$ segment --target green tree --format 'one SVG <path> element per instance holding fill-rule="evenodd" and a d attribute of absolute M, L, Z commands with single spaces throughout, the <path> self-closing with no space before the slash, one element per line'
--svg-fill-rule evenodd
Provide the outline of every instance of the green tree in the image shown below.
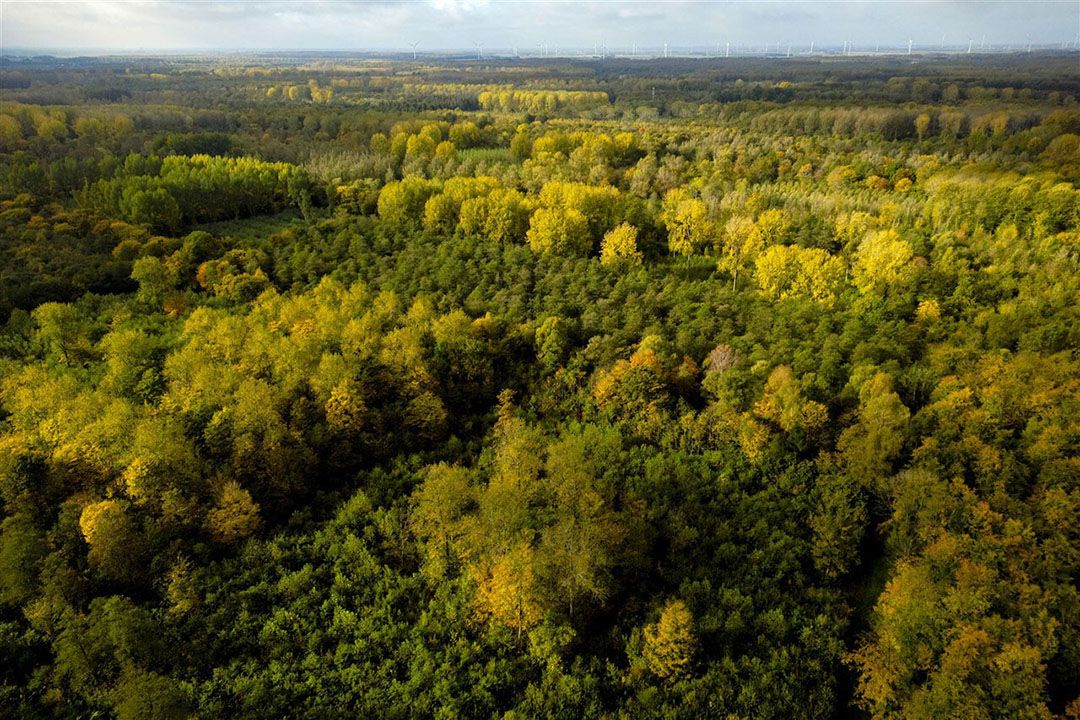
<path fill-rule="evenodd" d="M 156 257 L 147 256 L 138 259 L 133 263 L 131 277 L 139 284 L 138 295 L 140 300 L 155 308 L 161 308 L 166 297 L 178 287 L 179 279 L 174 269 Z"/>
<path fill-rule="evenodd" d="M 880 481 L 889 473 L 891 460 L 903 446 L 910 413 L 892 387 L 891 377 L 887 374 L 878 372 L 862 383 L 859 394 L 858 422 L 843 431 L 838 441 L 838 447 L 849 471 L 853 476 L 867 483 Z"/>
<path fill-rule="evenodd" d="M 175 680 L 151 671 L 129 668 L 123 674 L 112 694 L 112 700 L 117 720 L 184 720 L 191 717 L 193 708 L 190 697 Z"/>
<path fill-rule="evenodd" d="M 146 569 L 143 565 L 147 548 L 144 537 L 129 512 L 119 501 L 110 499 L 88 504 L 82 511 L 79 521 L 80 529 L 89 548 L 88 557 L 92 565 L 107 577 L 118 581 L 135 582 L 144 577 Z"/>
<path fill-rule="evenodd" d="M 175 198 L 164 187 L 135 193 L 131 201 L 130 217 L 133 222 L 148 225 L 157 230 L 165 232 L 172 232 L 179 228 L 181 216 L 181 209 Z"/>
<path fill-rule="evenodd" d="M 24 514 L 16 514 L 5 518 L 0 525 L 0 604 L 9 605 L 19 605 L 32 597 L 37 588 L 40 564 L 47 551 L 44 533 L 35 527 L 31 518 Z"/>
<path fill-rule="evenodd" d="M 36 337 L 46 350 L 54 355 L 66 365 L 82 360 L 88 354 L 85 324 L 77 309 L 71 305 L 56 303 L 46 303 L 37 307 L 32 314 L 37 326 Z"/>

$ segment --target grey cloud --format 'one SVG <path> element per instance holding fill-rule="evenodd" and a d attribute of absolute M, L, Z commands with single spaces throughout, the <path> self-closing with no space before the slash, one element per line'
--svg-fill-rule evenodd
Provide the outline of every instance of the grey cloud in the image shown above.
<path fill-rule="evenodd" d="M 943 33 L 955 41 L 985 34 L 994 42 L 1060 42 L 1073 40 L 1080 25 L 1080 4 L 1074 0 L 827 0 L 823 1 L 591 0 L 268 0 L 209 0 L 94 0 L 42 3 L 6 1 L 1 39 L 5 47 L 79 46 L 165 48 L 203 47 L 258 48 L 396 49 L 418 40 L 427 48 L 470 47 L 474 40 L 491 46 L 534 46 L 539 41 L 586 48 L 603 39 L 609 46 L 669 42 L 681 45 L 710 45 L 717 42 L 757 43 L 763 40 L 838 42 L 845 40 L 873 42 L 915 38 L 917 42 L 937 42 Z"/>

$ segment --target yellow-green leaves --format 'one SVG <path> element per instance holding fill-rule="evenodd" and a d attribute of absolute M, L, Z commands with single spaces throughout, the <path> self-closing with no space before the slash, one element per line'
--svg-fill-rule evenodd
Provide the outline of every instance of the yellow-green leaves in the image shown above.
<path fill-rule="evenodd" d="M 825 406 L 820 403 L 804 398 L 797 380 L 788 366 L 779 366 L 772 371 L 767 381 L 762 399 L 755 405 L 754 410 L 759 417 L 773 422 L 786 432 L 790 432 L 800 427 L 810 431 L 819 429 L 829 419 Z"/>
<path fill-rule="evenodd" d="M 146 570 L 142 565 L 145 542 L 134 520 L 118 500 L 108 499 L 87 505 L 83 508 L 79 521 L 80 530 L 89 547 L 88 557 L 91 563 L 106 576 L 115 580 L 131 582 L 142 576 Z"/>
<path fill-rule="evenodd" d="M 232 543 L 249 536 L 258 528 L 260 521 L 258 504 L 254 502 L 250 494 L 235 481 L 230 480 L 223 485 L 214 506 L 207 515 L 207 529 L 216 540 L 223 543 Z"/>
<path fill-rule="evenodd" d="M 890 467 L 889 462 L 903 446 L 905 429 L 911 413 L 893 390 L 891 376 L 878 372 L 863 383 L 859 392 L 858 422 L 844 430 L 838 442 L 838 447 L 846 462 L 849 473 L 866 483 L 876 482 L 888 474 Z"/>

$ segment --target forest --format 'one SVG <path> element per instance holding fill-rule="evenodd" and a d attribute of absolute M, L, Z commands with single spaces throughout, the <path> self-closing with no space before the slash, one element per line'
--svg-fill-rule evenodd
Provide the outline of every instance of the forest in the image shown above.
<path fill-rule="evenodd" d="M 31 719 L 394 718 L 754 718 L 963 720 L 1080 718 L 1080 77 L 1074 53 L 1031 52 L 989 56 L 664 59 L 407 59 L 326 54 L 0 59 L 0 716 Z"/>

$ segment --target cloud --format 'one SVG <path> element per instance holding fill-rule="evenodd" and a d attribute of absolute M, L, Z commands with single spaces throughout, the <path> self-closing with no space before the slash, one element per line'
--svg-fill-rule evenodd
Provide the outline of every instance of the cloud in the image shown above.
<path fill-rule="evenodd" d="M 711 46 L 718 42 L 759 45 L 764 42 L 836 44 L 849 40 L 866 45 L 875 43 L 898 44 L 912 37 L 919 44 L 937 44 L 943 34 L 955 44 L 984 35 L 993 43 L 1073 41 L 1080 21 L 1080 2 L 1064 0 L 726 0 L 262 0 L 3 0 L 0 42 L 4 47 L 145 49 L 160 48 L 395 50 L 419 41 L 426 49 L 470 48 L 475 41 L 490 47 L 532 47 L 541 42 L 567 47 L 590 47 L 602 41 L 611 47 L 637 45 Z"/>

